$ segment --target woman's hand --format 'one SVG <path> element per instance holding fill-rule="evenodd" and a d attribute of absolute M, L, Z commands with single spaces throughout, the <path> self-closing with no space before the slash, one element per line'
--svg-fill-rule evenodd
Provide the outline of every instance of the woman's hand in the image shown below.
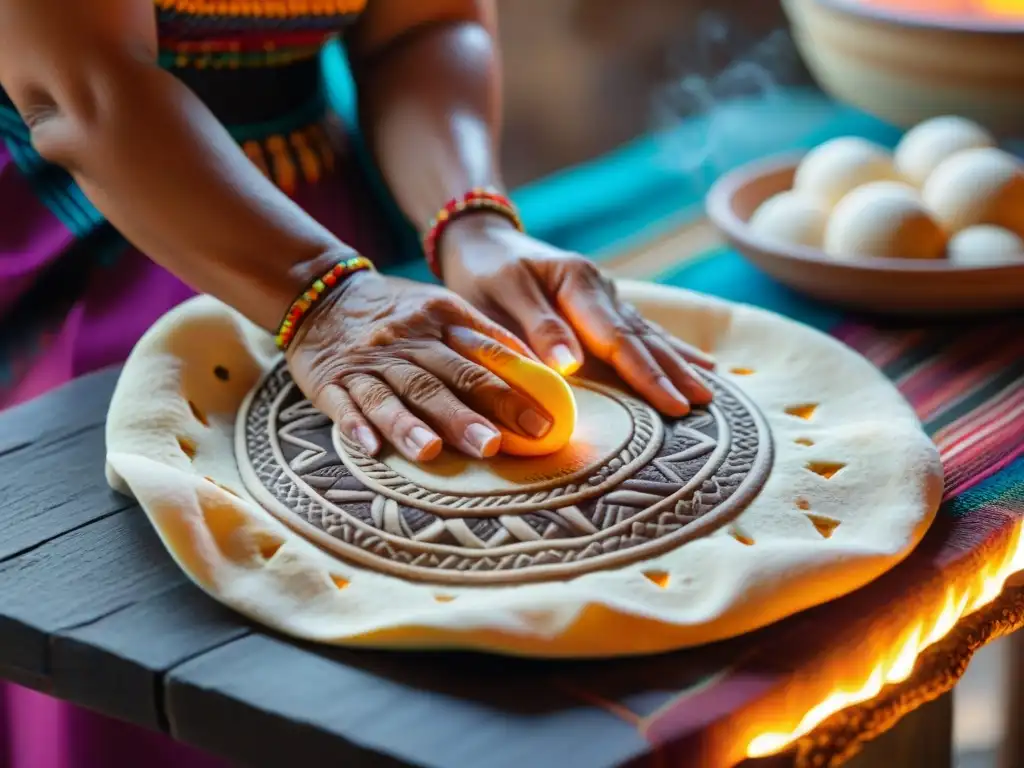
<path fill-rule="evenodd" d="M 522 342 L 455 295 L 442 288 L 384 276 L 373 272 L 356 273 L 317 307 L 304 322 L 288 350 L 287 358 L 294 380 L 314 405 L 334 420 L 341 431 L 371 454 L 380 450 L 379 433 L 411 461 L 427 461 L 437 456 L 444 442 L 474 457 L 490 457 L 499 450 L 501 438 L 490 418 L 496 418 L 507 428 L 531 437 L 541 437 L 552 426 L 549 414 L 469 357 L 481 354 L 500 365 L 502 358 L 530 354 Z"/>
<path fill-rule="evenodd" d="M 446 285 L 498 322 L 520 329 L 526 342 L 547 364 L 564 373 L 572 372 L 582 363 L 585 350 L 612 366 L 637 392 L 667 416 L 680 416 L 689 412 L 691 404 L 706 405 L 713 395 L 690 364 L 712 369 L 714 361 L 699 350 L 672 337 L 617 297 L 614 284 L 584 257 L 565 252 L 527 236 L 496 215 L 480 213 L 461 218 L 447 226 L 440 248 Z"/>

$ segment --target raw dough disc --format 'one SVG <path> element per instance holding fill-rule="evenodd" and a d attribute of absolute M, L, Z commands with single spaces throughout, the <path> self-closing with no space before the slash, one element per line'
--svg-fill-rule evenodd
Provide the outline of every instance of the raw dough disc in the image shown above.
<path fill-rule="evenodd" d="M 553 457 L 472 462 L 448 455 L 435 467 L 415 467 L 390 454 L 369 458 L 345 441 L 296 391 L 266 335 L 213 299 L 197 298 L 168 314 L 148 332 L 127 361 L 111 405 L 107 426 L 108 476 L 115 488 L 135 496 L 180 566 L 200 587 L 225 604 L 282 632 L 311 641 L 392 648 L 466 648 L 540 656 L 605 656 L 657 652 L 738 635 L 858 588 L 908 555 L 932 520 L 942 492 L 937 453 L 899 393 L 865 360 L 824 334 L 763 311 L 655 286 L 621 282 L 622 295 L 669 331 L 717 356 L 720 368 L 709 380 L 717 395 L 713 407 L 677 421 L 664 421 L 637 398 L 606 383 L 577 380 L 581 427 L 572 447 Z"/>

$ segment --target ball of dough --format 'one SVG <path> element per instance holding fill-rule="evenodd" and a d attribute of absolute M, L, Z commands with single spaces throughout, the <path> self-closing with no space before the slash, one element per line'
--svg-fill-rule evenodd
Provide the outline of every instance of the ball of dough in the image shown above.
<path fill-rule="evenodd" d="M 571 388 L 563 377 L 547 366 L 511 352 L 503 356 L 490 355 L 486 349 L 475 349 L 466 353 L 482 366 L 490 370 L 509 385 L 535 400 L 552 418 L 552 425 L 541 438 L 531 438 L 520 435 L 499 424 L 495 424 L 502 435 L 501 452 L 514 456 L 533 457 L 556 453 L 568 444 L 576 427 L 577 415 L 576 401 Z"/>
<path fill-rule="evenodd" d="M 964 229 L 951 238 L 947 250 L 950 261 L 958 264 L 974 266 L 984 266 L 1011 263 L 1024 264 L 1024 240 L 1008 230 L 992 225 L 978 225 Z"/>
<path fill-rule="evenodd" d="M 1006 152 L 995 148 L 980 148 L 962 151 L 942 162 L 929 177 L 922 190 L 924 202 L 942 224 L 952 233 L 977 224 L 990 224 L 1006 228 L 1024 238 L 1024 167 L 1019 160 Z"/>
<path fill-rule="evenodd" d="M 858 187 L 871 182 L 898 179 L 890 154 L 882 147 L 864 139 L 853 137 L 842 137 L 825 142 L 809 152 L 800 163 L 795 175 L 793 188 L 810 196 L 816 197 L 831 209 L 848 193 Z"/>
<path fill-rule="evenodd" d="M 829 211 L 821 202 L 814 198 L 794 191 L 786 191 L 773 196 L 761 204 L 750 219 L 749 225 L 754 232 L 770 240 L 818 248 L 822 247 Z"/>
<path fill-rule="evenodd" d="M 861 186 L 844 197 L 834 209 L 826 229 L 824 249 L 829 255 L 843 259 L 869 256 L 918 259 L 936 259 L 944 257 L 948 236 L 929 213 L 915 190 L 907 184 L 895 182 L 876 182 Z"/>
<path fill-rule="evenodd" d="M 965 150 L 997 146 L 994 137 L 986 130 L 972 121 L 956 116 L 943 116 L 924 121 L 906 133 L 895 149 L 894 156 L 894 168 L 904 179 L 917 186 L 922 186 L 938 165 L 956 153 Z"/>

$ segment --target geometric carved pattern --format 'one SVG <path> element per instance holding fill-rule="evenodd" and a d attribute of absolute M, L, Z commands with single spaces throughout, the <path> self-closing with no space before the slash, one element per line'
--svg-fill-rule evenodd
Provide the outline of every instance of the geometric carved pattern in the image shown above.
<path fill-rule="evenodd" d="M 757 409 L 736 387 L 712 374 L 704 375 L 715 396 L 713 404 L 681 419 L 664 420 L 636 397 L 586 381 L 571 382 L 616 401 L 630 415 L 631 431 L 620 450 L 573 474 L 511 492 L 443 492 L 425 487 L 345 441 L 329 421 L 304 399 L 283 364 L 269 372 L 242 405 L 236 427 L 236 456 L 247 488 L 264 507 L 321 547 L 360 566 L 418 581 L 465 585 L 566 579 L 589 571 L 612 568 L 653 556 L 705 535 L 735 518 L 759 491 L 771 468 L 772 443 L 767 424 Z"/>

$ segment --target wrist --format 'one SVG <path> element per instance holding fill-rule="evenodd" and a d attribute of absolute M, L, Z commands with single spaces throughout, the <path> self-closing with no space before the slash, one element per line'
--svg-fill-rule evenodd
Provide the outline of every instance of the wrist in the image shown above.
<path fill-rule="evenodd" d="M 494 249 L 482 249 L 474 247 L 475 244 L 497 241 L 507 234 L 517 234 L 520 230 L 508 217 L 491 211 L 480 210 L 472 212 L 450 223 L 445 233 L 444 240 L 437 245 L 437 260 L 443 275 L 449 274 L 449 267 L 453 268 L 463 259 L 487 253 L 494 255 Z"/>
<path fill-rule="evenodd" d="M 352 283 L 366 273 L 374 271 L 372 263 L 360 255 L 346 249 L 344 253 L 334 253 L 330 259 L 317 259 L 311 264 L 298 268 L 300 273 L 312 274 L 313 278 L 307 278 L 303 288 L 294 295 L 275 330 L 275 342 L 280 349 L 286 352 L 296 339 L 302 336 L 310 318 L 318 313 L 323 307 L 336 304 Z"/>
<path fill-rule="evenodd" d="M 423 237 L 423 247 L 428 266 L 435 276 L 443 280 L 444 272 L 441 251 L 462 251 L 467 240 L 477 240 L 497 237 L 508 231 L 523 231 L 523 225 L 514 203 L 502 193 L 484 188 L 474 188 L 462 196 L 450 200 L 436 215 Z"/>

